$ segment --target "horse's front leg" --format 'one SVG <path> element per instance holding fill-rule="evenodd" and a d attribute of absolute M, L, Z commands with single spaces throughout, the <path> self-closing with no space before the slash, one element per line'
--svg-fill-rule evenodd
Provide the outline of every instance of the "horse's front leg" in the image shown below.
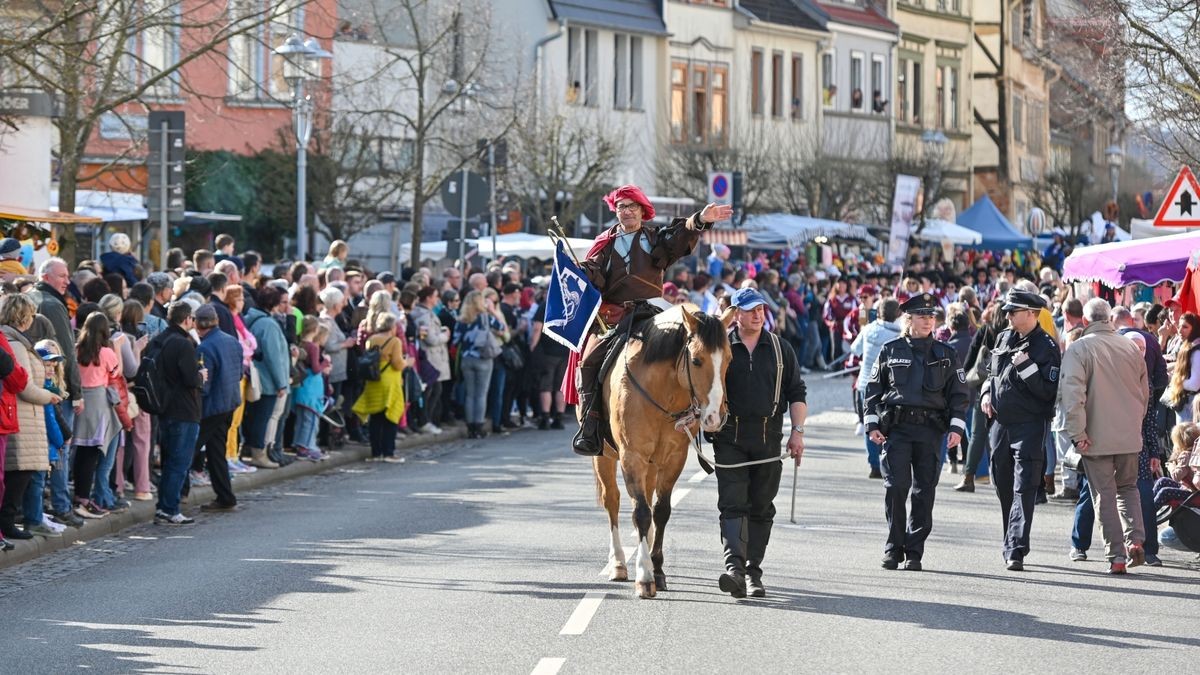
<path fill-rule="evenodd" d="M 628 577 L 625 554 L 620 538 L 618 519 L 621 496 L 619 487 L 616 480 L 616 459 L 608 455 L 593 458 L 594 471 L 597 484 L 598 497 L 608 516 L 610 539 L 610 547 L 607 565 L 605 570 L 610 581 L 626 581 Z"/>
<path fill-rule="evenodd" d="M 623 462 L 623 470 L 626 477 L 627 488 L 634 503 L 633 521 L 638 533 L 639 541 L 634 561 L 635 591 L 639 597 L 647 598 L 656 596 L 656 590 L 649 552 L 652 522 L 652 515 L 650 501 L 653 497 L 656 469 L 653 465 L 641 459 L 630 459 L 628 454 Z"/>

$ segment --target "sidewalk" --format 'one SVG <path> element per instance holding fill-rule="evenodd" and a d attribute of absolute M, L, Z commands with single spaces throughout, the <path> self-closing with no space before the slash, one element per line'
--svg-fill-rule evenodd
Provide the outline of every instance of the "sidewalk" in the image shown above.
<path fill-rule="evenodd" d="M 131 501 L 130 509 L 120 513 L 111 513 L 103 518 L 86 520 L 81 528 L 68 527 L 62 537 L 46 538 L 39 536 L 26 540 L 12 541 L 15 550 L 0 553 L 0 569 L 8 568 L 53 552 L 113 534 L 134 525 L 154 521 L 156 501 Z M 320 462 L 296 461 L 288 466 L 275 469 L 260 469 L 253 473 L 232 475 L 234 491 L 239 495 L 273 484 L 319 473 L 364 460 L 370 453 L 369 446 L 350 443 L 340 450 L 328 454 L 328 459 Z M 446 428 L 443 434 L 435 436 L 407 436 L 396 438 L 397 455 L 409 454 L 429 446 L 467 438 L 464 426 Z M 210 486 L 193 486 L 184 504 L 184 510 L 198 517 L 203 517 L 198 506 L 211 501 L 216 497 Z"/>

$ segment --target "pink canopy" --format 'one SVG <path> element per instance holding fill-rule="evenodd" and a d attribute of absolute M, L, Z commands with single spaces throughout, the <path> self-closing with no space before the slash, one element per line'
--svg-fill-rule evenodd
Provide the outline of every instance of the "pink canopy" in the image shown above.
<path fill-rule="evenodd" d="M 1064 281 L 1098 282 L 1112 288 L 1119 288 L 1136 283 L 1153 286 L 1165 281 L 1179 282 L 1184 279 L 1191 254 L 1200 247 L 1200 232 L 1195 232 L 1148 239 L 1124 241 L 1077 248 L 1064 262 L 1063 273 Z"/>

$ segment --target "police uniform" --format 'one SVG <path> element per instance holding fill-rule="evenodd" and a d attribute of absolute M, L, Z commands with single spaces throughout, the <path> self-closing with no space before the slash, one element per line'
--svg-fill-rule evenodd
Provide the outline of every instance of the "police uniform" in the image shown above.
<path fill-rule="evenodd" d="M 800 375 L 797 358 L 789 343 L 764 330 L 751 353 L 735 327 L 730 333 L 732 357 L 725 381 L 728 416 L 724 425 L 712 440 L 717 464 L 732 464 L 779 457 L 784 439 L 783 419 L 791 404 L 806 401 L 806 387 Z M 774 501 L 780 484 L 782 461 L 775 461 L 746 467 L 716 470 L 720 523 L 726 570 L 721 589 L 742 598 L 747 582 L 754 596 L 765 595 L 761 582 L 763 560 L 776 511 Z M 740 289 L 731 298 L 734 308 L 749 310 L 766 302 L 755 289 Z"/>
<path fill-rule="evenodd" d="M 890 529 L 884 550 L 883 567 L 895 570 L 906 559 L 906 569 L 920 570 L 925 541 L 932 527 L 932 510 L 939 473 L 940 446 L 948 430 L 965 436 L 965 417 L 968 401 L 965 373 L 958 367 L 956 354 L 951 346 L 930 337 L 918 338 L 904 336 L 885 343 L 869 376 L 865 397 L 864 419 L 868 433 L 878 430 L 886 437 L 880 459 L 885 489 L 885 512 Z M 920 292 L 901 305 L 902 311 L 912 315 L 934 315 L 941 304 L 933 294 Z M 912 506 L 906 522 L 906 511 L 911 487 Z"/>
<path fill-rule="evenodd" d="M 1036 322 L 1028 334 L 1022 335 L 1011 328 L 1000 333 L 988 364 L 988 377 L 983 385 L 981 396 L 989 396 L 994 416 L 987 422 L 993 481 L 1000 502 L 1004 529 L 1004 558 L 1010 570 L 1023 570 L 1023 561 L 1029 550 L 1030 531 L 1037 492 L 1043 481 L 1046 460 L 1045 445 L 1048 424 L 1054 415 L 1060 365 L 1060 349 L 1054 340 Z M 1045 308 L 1046 302 L 1036 294 L 1012 289 L 1001 309 L 1007 311 L 1028 309 L 1037 312 Z M 1029 356 L 1019 367 L 1012 360 L 1020 352 Z"/>

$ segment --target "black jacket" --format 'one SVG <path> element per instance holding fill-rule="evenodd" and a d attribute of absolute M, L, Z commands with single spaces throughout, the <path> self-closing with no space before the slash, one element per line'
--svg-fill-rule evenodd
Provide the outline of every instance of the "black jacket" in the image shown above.
<path fill-rule="evenodd" d="M 166 409 L 160 417 L 174 421 L 195 422 L 201 421 L 203 381 L 199 372 L 198 353 L 194 342 L 189 334 L 177 326 L 171 325 L 164 331 L 153 338 L 152 343 L 161 343 L 161 350 L 157 360 L 166 384 L 173 395 L 169 397 Z"/>
<path fill-rule="evenodd" d="M 988 376 L 980 393 L 990 395 L 996 421 L 1002 424 L 1015 424 L 1051 420 L 1054 416 L 1061 360 L 1058 344 L 1040 326 L 1036 326 L 1025 337 L 1013 330 L 1006 330 L 999 334 L 988 365 Z M 1013 364 L 1013 358 L 1020 352 L 1026 353 L 1030 359 L 1019 368 Z"/>
<path fill-rule="evenodd" d="M 778 408 L 771 409 L 775 397 L 776 379 L 778 371 L 770 336 L 764 330 L 751 354 L 736 328 L 730 332 L 732 359 L 725 377 L 726 399 L 730 418 L 727 424 L 732 424 L 735 418 L 769 418 L 768 430 L 777 431 L 782 428 L 783 414 L 793 402 L 806 402 L 806 386 L 801 377 L 796 356 L 789 342 L 785 340 L 779 340 L 783 366 Z"/>
<path fill-rule="evenodd" d="M 964 435 L 966 430 L 965 415 L 969 400 L 964 370 L 957 365 L 958 356 L 952 347 L 931 337 L 920 339 L 909 337 L 899 337 L 884 344 L 869 376 L 865 395 L 864 420 L 868 432 L 879 429 L 881 416 L 888 407 L 900 407 L 930 410 L 942 416 L 950 430 Z"/>

